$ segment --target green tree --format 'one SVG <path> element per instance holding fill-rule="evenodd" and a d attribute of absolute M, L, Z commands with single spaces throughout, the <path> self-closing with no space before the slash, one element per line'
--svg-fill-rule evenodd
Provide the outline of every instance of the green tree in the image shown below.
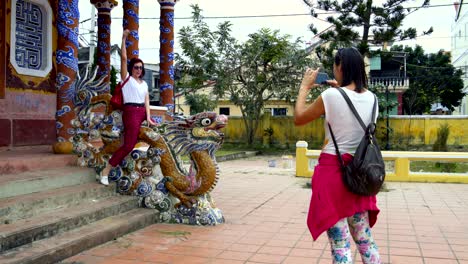
<path fill-rule="evenodd" d="M 110 92 L 112 95 L 114 91 L 117 84 L 117 71 L 114 66 L 111 66 L 110 79 Z"/>
<path fill-rule="evenodd" d="M 324 64 L 329 68 L 331 67 L 333 60 L 331 60 L 333 51 L 340 47 L 356 46 L 364 56 L 369 53 L 369 44 L 379 45 L 399 40 L 413 39 L 417 36 L 417 32 L 415 28 L 401 29 L 404 18 L 421 7 L 429 6 L 430 0 L 424 0 L 420 7 L 416 8 L 404 8 L 403 4 L 407 2 L 414 2 L 411 0 L 394 0 L 378 1 L 383 4 L 377 4 L 375 0 L 345 0 L 341 1 L 333 0 L 303 0 L 311 9 L 312 16 L 317 17 L 323 11 L 330 12 L 330 14 L 326 19 L 331 25 L 332 29 L 320 34 L 320 38 L 330 43 L 327 47 L 318 47 L 316 51 Z M 309 28 L 317 35 L 317 29 L 312 23 Z M 432 27 L 423 33 L 423 35 L 432 33 Z"/>
<path fill-rule="evenodd" d="M 392 47 L 391 51 L 403 51 L 408 53 L 407 62 L 407 75 L 410 81 L 409 89 L 403 95 L 403 106 L 406 113 L 411 114 L 421 114 L 429 112 L 431 105 L 439 102 L 444 106 L 453 111 L 455 106 L 459 106 L 464 95 L 462 91 L 463 87 L 463 81 L 461 77 L 463 73 L 460 69 L 456 69 L 451 63 L 451 54 L 442 50 L 436 53 L 426 54 L 421 46 L 417 45 L 414 49 L 411 47 L 404 47 L 400 45 Z"/>
<path fill-rule="evenodd" d="M 109 74 L 110 76 L 109 89 L 109 93 L 112 94 L 114 93 L 114 90 L 117 84 L 117 75 L 118 73 L 114 66 L 111 65 L 111 70 Z M 98 64 L 97 66 L 98 60 L 98 56 L 97 52 L 95 52 L 93 57 L 93 61 L 91 65 L 91 71 L 93 72 L 97 70 Z M 103 78 L 102 75 L 101 78 Z"/>
<path fill-rule="evenodd" d="M 312 67 L 316 65 L 309 57 L 309 53 L 303 48 L 303 44 L 300 38 L 291 43 L 289 35 L 282 35 L 277 31 L 264 29 L 249 35 L 249 39 L 241 45 L 236 39 L 231 36 L 231 24 L 227 22 L 220 23 L 215 31 L 211 31 L 202 18 L 200 7 L 193 5 L 193 26 L 183 27 L 179 34 L 180 41 L 183 53 L 177 59 L 179 65 L 183 70 L 181 79 L 183 83 L 178 87 L 191 87 L 187 92 L 193 92 L 208 85 L 214 85 L 213 95 L 219 98 L 229 98 L 232 103 L 240 108 L 246 129 L 248 144 L 252 144 L 264 107 L 265 102 L 272 99 L 282 99 L 292 102 L 297 94 L 303 71 L 307 66 Z"/>
<path fill-rule="evenodd" d="M 211 111 L 215 108 L 217 104 L 216 101 L 211 100 L 209 96 L 205 94 L 200 94 L 188 93 L 190 94 L 186 94 L 185 99 L 186 99 L 185 103 L 190 106 L 190 113 L 191 115 L 202 112 L 207 111 Z"/>

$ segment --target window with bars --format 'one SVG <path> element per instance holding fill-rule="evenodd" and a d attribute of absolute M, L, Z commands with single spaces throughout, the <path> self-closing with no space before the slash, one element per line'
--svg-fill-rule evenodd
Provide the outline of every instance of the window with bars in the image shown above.
<path fill-rule="evenodd" d="M 41 77 L 47 76 L 52 68 L 52 18 L 53 14 L 49 2 L 45 0 L 13 0 L 11 6 L 12 10 L 11 15 L 11 44 L 10 62 L 18 73 L 26 75 Z"/>
<path fill-rule="evenodd" d="M 273 108 L 272 115 L 275 116 L 286 116 L 287 113 L 287 109 L 285 108 Z"/>
<path fill-rule="evenodd" d="M 230 115 L 230 108 L 228 107 L 220 107 L 219 110 L 219 114 L 222 115 L 220 114 L 228 116 Z"/>

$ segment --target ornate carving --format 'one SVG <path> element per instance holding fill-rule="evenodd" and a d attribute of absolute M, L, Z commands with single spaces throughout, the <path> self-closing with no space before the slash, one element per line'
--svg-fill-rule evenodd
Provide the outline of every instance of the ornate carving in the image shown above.
<path fill-rule="evenodd" d="M 21 0 L 18 0 L 16 4 L 16 27 L 15 31 L 16 36 L 15 55 L 16 62 L 18 66 L 36 70 L 40 70 L 42 66 L 43 48 L 43 24 L 42 22 L 44 14 L 39 6 L 30 2 L 26 2 Z"/>
<path fill-rule="evenodd" d="M 130 33 L 128 39 L 126 43 L 127 57 L 128 60 L 139 56 L 139 37 L 138 33 L 139 25 L 139 0 L 124 0 L 123 3 L 124 16 L 123 17 L 123 29 L 129 29 Z"/>
<path fill-rule="evenodd" d="M 91 0 L 91 4 L 95 5 L 95 6 L 98 10 L 98 12 L 100 8 L 102 10 L 99 12 L 104 12 L 109 11 L 109 15 L 112 9 L 118 5 L 118 2 L 114 0 Z"/>
<path fill-rule="evenodd" d="M 56 73 L 53 67 L 48 77 L 41 82 L 37 84 L 32 81 L 28 81 L 26 84 L 24 80 L 25 80 L 28 79 L 26 75 L 23 79 L 13 71 L 12 65 L 5 65 L 6 74 L 6 87 L 14 88 L 27 89 L 44 91 L 56 93 L 55 82 Z M 7 55 L 5 56 L 10 57 L 10 49 L 8 44 L 6 49 Z"/>
<path fill-rule="evenodd" d="M 74 91 L 74 83 L 78 69 L 78 60 L 77 56 L 78 42 L 78 23 L 79 17 L 78 0 L 58 0 L 58 11 L 57 26 L 59 37 L 58 45 L 56 53 L 57 73 L 57 109 L 56 118 L 57 140 L 53 148 L 56 153 L 69 153 L 72 135 L 72 128 L 71 121 L 75 116 L 73 101 Z"/>
<path fill-rule="evenodd" d="M 162 105 L 168 107 L 168 113 L 171 117 L 174 109 L 173 93 L 174 79 L 174 72 L 173 59 L 174 55 L 173 51 L 174 45 L 174 6 L 177 1 L 175 0 L 158 0 L 161 6 L 160 25 L 160 77 L 159 82 Z"/>
<path fill-rule="evenodd" d="M 104 82 L 108 83 L 110 79 L 110 50 L 111 18 L 110 16 L 111 10 L 119 4 L 114 0 L 91 0 L 91 3 L 97 7 L 98 13 L 98 34 L 97 57 L 99 58 L 97 63 L 99 71 L 98 72 L 98 77 L 104 76 Z M 108 92 L 108 90 L 105 91 Z"/>
<path fill-rule="evenodd" d="M 214 154 L 222 143 L 225 136 L 219 131 L 227 124 L 227 117 L 211 112 L 207 112 L 184 118 L 180 118 L 157 127 L 149 127 L 145 121 L 140 129 L 139 142 L 144 143 L 149 147 L 145 149 L 135 149 L 130 154 L 119 166 L 111 170 L 108 180 L 116 183 L 118 193 L 139 196 L 142 206 L 152 208 L 160 211 L 161 220 L 167 222 L 182 223 L 202 225 L 215 225 L 224 221 L 221 211 L 215 207 L 214 203 L 210 196 L 210 192 L 215 186 L 217 181 L 218 169 Z M 93 168 L 99 173 L 106 165 L 111 155 L 120 145 L 120 135 L 122 131 L 122 121 L 120 111 L 113 111 L 109 103 L 110 95 L 106 94 L 96 95 L 102 88 L 102 84 L 97 82 L 81 81 L 76 86 L 76 92 L 75 101 L 77 116 L 73 121 L 75 134 L 73 142 L 75 151 L 78 155 L 80 164 Z M 180 160 L 179 155 L 188 155 L 190 159 L 190 167 L 186 168 Z M 104 145 L 98 149 L 92 143 L 100 139 Z M 102 113 L 95 110 L 99 108 L 106 109 Z"/>
<path fill-rule="evenodd" d="M 50 71 L 52 67 L 52 44 L 51 39 L 52 15 L 52 11 L 47 0 L 28 1 L 22 0 L 16 0 L 12 2 L 12 17 L 11 44 L 13 51 L 10 58 L 10 62 L 19 74 L 42 77 L 46 76 Z"/>

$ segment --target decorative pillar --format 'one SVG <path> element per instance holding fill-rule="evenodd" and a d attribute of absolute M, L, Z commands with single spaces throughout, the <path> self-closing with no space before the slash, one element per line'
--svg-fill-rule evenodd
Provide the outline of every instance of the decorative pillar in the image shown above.
<path fill-rule="evenodd" d="M 174 105 L 174 66 L 173 64 L 174 54 L 173 50 L 174 46 L 174 7 L 177 1 L 178 0 L 158 0 L 161 9 L 160 22 L 160 77 L 159 81 L 160 89 L 160 95 L 162 106 L 166 106 L 168 109 L 168 115 L 173 117 Z"/>
<path fill-rule="evenodd" d="M 78 70 L 78 33 L 79 19 L 78 0 L 58 0 L 57 21 L 58 37 L 56 55 L 57 75 L 56 79 L 57 101 L 56 123 L 57 137 L 57 141 L 53 146 L 53 152 L 59 154 L 67 154 L 72 153 L 73 147 L 71 140 L 73 134 L 71 133 L 72 129 L 71 121 L 75 116 L 73 101 L 73 86 Z"/>
<path fill-rule="evenodd" d="M 139 27 L 139 0 L 123 0 L 123 29 L 131 30 L 126 42 L 127 59 L 129 60 L 133 58 L 139 58 L 139 37 L 138 33 Z"/>
<path fill-rule="evenodd" d="M 91 0 L 91 4 L 92 4 L 97 8 L 98 12 L 98 34 L 97 55 L 98 59 L 97 62 L 98 70 L 97 77 L 99 78 L 105 75 L 104 82 L 109 84 L 110 78 L 110 44 L 111 22 L 110 12 L 118 3 L 114 0 Z"/>

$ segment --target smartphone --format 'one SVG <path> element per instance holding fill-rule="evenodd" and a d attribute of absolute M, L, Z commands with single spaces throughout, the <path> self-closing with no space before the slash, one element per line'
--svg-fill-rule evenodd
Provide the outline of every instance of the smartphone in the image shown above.
<path fill-rule="evenodd" d="M 318 72 L 317 77 L 315 81 L 316 84 L 324 84 L 328 83 L 326 81 L 330 79 L 327 73 Z"/>

